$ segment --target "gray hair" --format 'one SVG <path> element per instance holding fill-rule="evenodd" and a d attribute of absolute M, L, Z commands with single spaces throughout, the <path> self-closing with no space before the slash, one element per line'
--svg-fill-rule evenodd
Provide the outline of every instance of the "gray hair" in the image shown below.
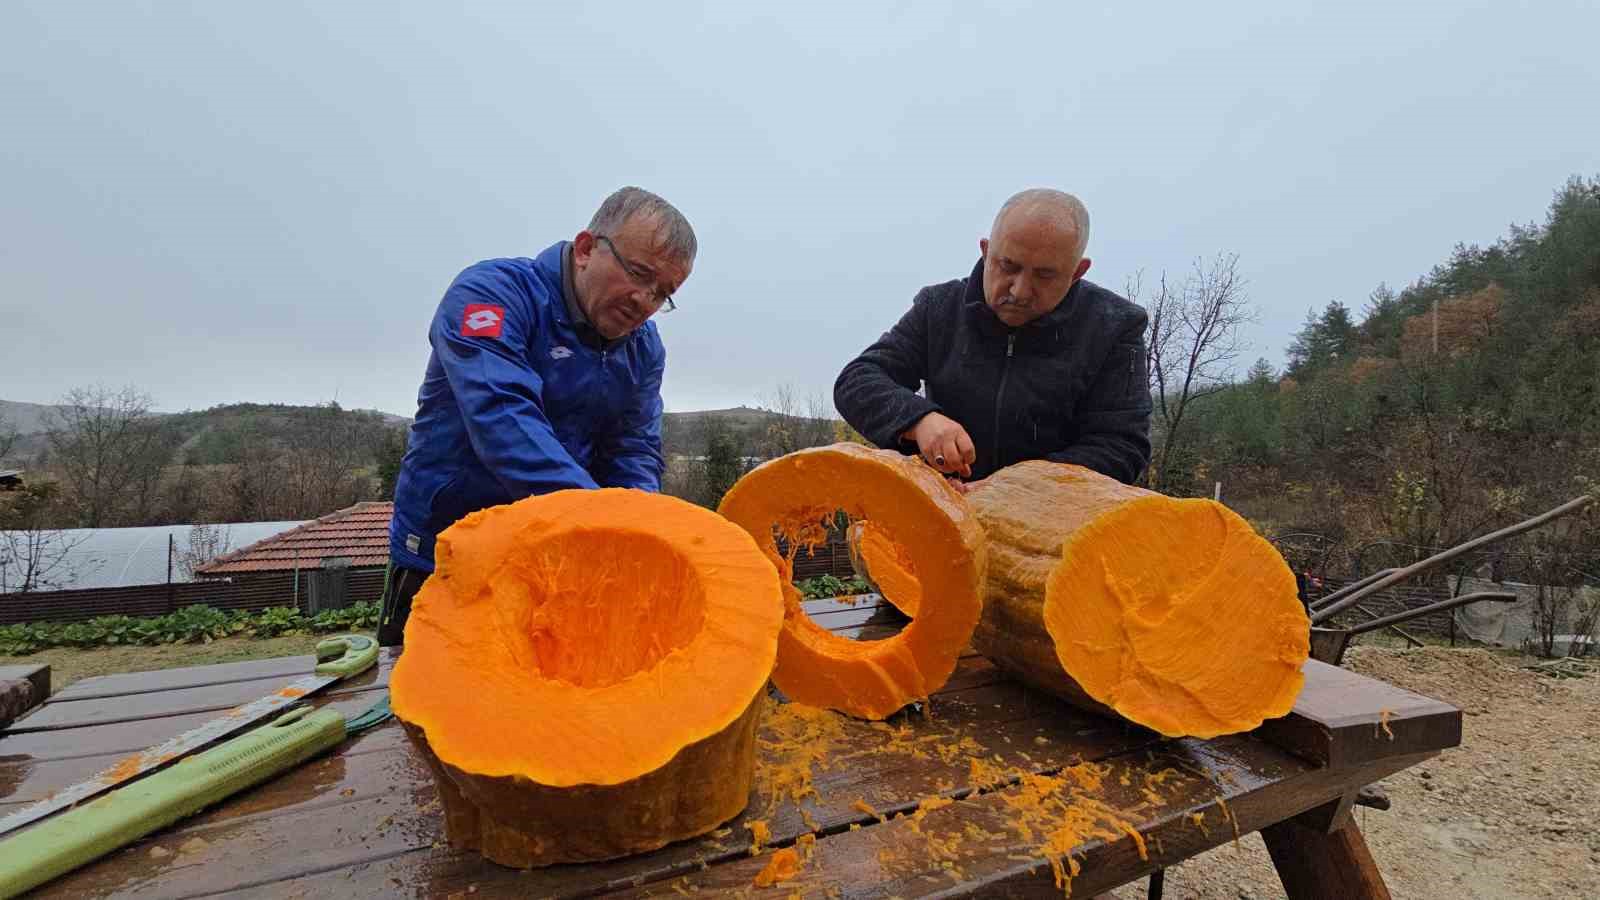
<path fill-rule="evenodd" d="M 1087 247 L 1090 230 L 1089 214 L 1085 205 L 1074 195 L 1057 190 L 1045 188 L 1033 188 L 1019 192 L 1008 199 L 999 210 L 992 225 L 991 238 L 1009 212 L 1025 207 L 1061 221 L 1073 229 L 1077 238 L 1074 254 L 1081 258 Z"/>
<path fill-rule="evenodd" d="M 668 255 L 689 262 L 693 261 L 697 252 L 697 239 L 689 222 L 676 208 L 658 195 L 634 186 L 625 186 L 608 196 L 591 219 L 587 230 L 598 235 L 612 235 L 634 216 L 645 216 L 654 219 L 657 225 L 657 240 Z"/>

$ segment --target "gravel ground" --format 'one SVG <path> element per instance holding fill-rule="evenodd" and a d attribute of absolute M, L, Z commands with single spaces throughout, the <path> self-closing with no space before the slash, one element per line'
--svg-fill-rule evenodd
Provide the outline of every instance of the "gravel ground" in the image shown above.
<path fill-rule="evenodd" d="M 1402 650 L 1357 647 L 1345 659 L 1349 668 L 1461 707 L 1465 714 L 1463 746 L 1383 781 L 1394 807 L 1388 812 L 1359 808 L 1354 813 L 1395 898 L 1562 898 L 1594 896 L 1600 892 L 1600 720 L 1600 677 L 1555 680 L 1519 668 L 1515 659 L 1484 650 L 1433 648 Z M 1258 836 L 1225 846 L 1168 871 L 1164 895 L 1167 900 L 1221 900 L 1281 898 L 1285 895 Z M 1126 886 L 1109 896 L 1126 900 L 1145 897 L 1144 886 Z"/>

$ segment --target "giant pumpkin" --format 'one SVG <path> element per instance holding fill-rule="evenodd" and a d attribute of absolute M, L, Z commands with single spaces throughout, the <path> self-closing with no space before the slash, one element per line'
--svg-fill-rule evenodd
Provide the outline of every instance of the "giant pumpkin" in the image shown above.
<path fill-rule="evenodd" d="M 1169 736 L 1210 737 L 1249 729 L 1290 711 L 1302 684 L 1301 668 L 1307 658 L 1309 627 L 1292 574 L 1275 549 L 1234 512 L 1212 500 L 1171 498 L 1120 483 L 1082 467 L 1030 460 L 1007 468 L 976 484 L 966 497 L 985 528 L 989 555 L 983 615 L 972 640 L 977 650 L 1020 679 L 1083 707 L 1116 714 Z"/>
<path fill-rule="evenodd" d="M 746 529 L 780 570 L 786 606 L 773 681 L 792 701 L 878 720 L 942 687 L 967 644 L 981 609 L 979 592 L 985 557 L 983 534 L 967 505 L 945 479 L 917 458 L 851 444 L 805 449 L 768 462 L 747 473 L 726 495 L 719 508 L 722 515 Z M 858 641 L 828 633 L 803 611 L 799 592 L 790 584 L 793 554 L 801 547 L 825 542 L 828 525 L 842 509 L 854 521 L 867 521 L 883 540 L 900 544 L 920 586 L 914 619 L 899 633 L 885 639 Z M 790 549 L 780 554 L 779 535 Z"/>
<path fill-rule="evenodd" d="M 749 794 L 754 768 L 754 728 L 775 657 L 784 608 L 775 568 L 745 532 L 710 511 L 673 498 L 634 490 L 560 491 L 473 513 L 441 533 L 436 546 L 436 570 L 416 596 L 405 631 L 405 648 L 391 677 L 392 708 L 432 769 L 443 803 L 448 840 L 457 848 L 476 848 L 494 862 L 519 867 L 602 859 L 649 850 L 714 829 L 743 810 Z"/>

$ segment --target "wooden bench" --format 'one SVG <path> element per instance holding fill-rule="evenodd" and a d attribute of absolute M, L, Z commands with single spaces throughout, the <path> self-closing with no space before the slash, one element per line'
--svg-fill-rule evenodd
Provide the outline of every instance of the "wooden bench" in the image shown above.
<path fill-rule="evenodd" d="M 844 718 L 826 756 L 811 767 L 811 793 L 799 800 L 771 794 L 760 773 L 775 771 L 795 750 L 777 738 L 771 714 L 761 732 L 758 786 L 745 813 L 710 836 L 612 862 L 519 871 L 447 847 L 432 779 L 394 721 L 358 736 L 323 757 L 43 887 L 39 896 L 148 896 L 379 897 L 408 896 L 679 896 L 722 891 L 760 896 L 1062 896 L 1055 869 L 1075 870 L 1071 895 L 1086 898 L 1260 830 L 1292 898 L 1387 897 L 1386 889 L 1348 809 L 1360 787 L 1429 758 L 1460 741 L 1461 713 L 1446 705 L 1331 666 L 1308 662 L 1307 685 L 1294 714 L 1252 733 L 1210 740 L 1167 740 L 1137 727 L 1081 713 L 1007 679 L 980 656 L 968 655 L 926 708 L 873 724 Z M 311 670 L 309 656 L 85 679 L 0 733 L 0 814 L 49 794 Z M 1049 777 L 1087 773 L 1099 782 L 1093 791 L 1074 780 L 1056 795 L 1073 808 L 1114 812 L 1124 826 L 1106 827 L 1053 865 L 1039 819 L 1019 818 L 1018 806 Z M 807 609 L 832 631 L 866 640 L 894 632 L 897 614 L 886 607 L 810 600 Z M 385 651 L 376 670 L 335 686 L 313 702 L 354 716 L 382 696 L 396 654 Z M 794 879 L 768 890 L 753 887 L 773 848 L 805 847 L 808 857 Z M 760 855 L 751 856 L 753 821 L 765 821 L 771 836 Z"/>

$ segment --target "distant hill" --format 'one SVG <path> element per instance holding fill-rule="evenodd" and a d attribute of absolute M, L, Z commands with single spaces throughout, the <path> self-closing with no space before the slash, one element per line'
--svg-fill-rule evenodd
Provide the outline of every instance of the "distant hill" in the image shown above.
<path fill-rule="evenodd" d="M 237 449 L 237 436 L 246 433 L 271 437 L 284 433 L 296 419 L 316 408 L 283 404 L 238 403 L 221 405 L 205 410 L 158 414 L 179 431 L 179 448 L 193 463 L 204 464 L 230 463 Z M 772 425 L 786 420 L 794 427 L 817 427 L 812 420 L 752 407 L 743 406 L 724 409 L 665 413 L 663 425 L 665 455 L 696 456 L 704 453 L 708 427 L 725 427 L 732 439 L 754 453 Z M 11 455 L 22 463 L 32 459 L 47 446 L 43 433 L 48 424 L 49 405 L 0 400 L 0 411 L 20 436 Z M 375 424 L 398 428 L 410 426 L 410 418 L 376 411 L 351 410 L 376 416 Z"/>
<path fill-rule="evenodd" d="M 221 405 L 204 410 L 173 413 L 152 413 L 176 429 L 179 435 L 179 448 L 187 454 L 192 462 L 205 464 L 229 461 L 230 449 L 220 446 L 222 439 L 248 430 L 273 436 L 284 431 L 297 416 L 312 411 L 318 407 L 278 404 L 238 403 Z M 50 413 L 59 407 L 50 405 L 0 400 L 0 414 L 8 428 L 14 429 L 18 436 L 10 457 L 25 464 L 35 458 L 48 446 L 44 433 L 51 423 Z M 411 419 L 379 411 L 348 410 L 368 416 L 379 426 L 402 427 L 409 425 Z"/>
<path fill-rule="evenodd" d="M 26 435 L 42 431 L 46 426 L 47 413 L 52 407 L 47 405 L 12 401 L 0 400 L 0 418 L 20 435 Z"/>
<path fill-rule="evenodd" d="M 663 424 L 663 453 L 668 456 L 697 456 L 706 453 L 706 437 L 708 427 L 720 426 L 726 428 L 736 443 L 752 454 L 760 452 L 761 443 L 771 425 L 786 422 L 793 428 L 825 429 L 831 431 L 831 420 L 825 423 L 797 416 L 787 416 L 770 410 L 741 406 L 727 409 L 665 413 Z"/>

